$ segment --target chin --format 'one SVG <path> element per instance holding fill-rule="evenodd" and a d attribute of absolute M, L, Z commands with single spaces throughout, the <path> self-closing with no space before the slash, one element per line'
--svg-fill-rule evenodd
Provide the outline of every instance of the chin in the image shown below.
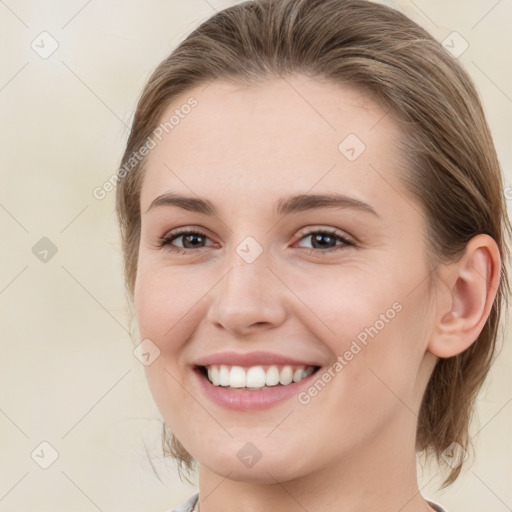
<path fill-rule="evenodd" d="M 250 448 L 247 447 L 245 453 L 242 448 L 240 455 L 226 457 L 226 453 L 220 454 L 209 454 L 208 456 L 197 459 L 200 465 L 203 465 L 216 474 L 234 481 L 259 484 L 274 484 L 277 482 L 283 482 L 295 479 L 307 473 L 307 470 L 301 471 L 302 468 L 297 467 L 290 461 L 298 462 L 295 455 L 285 456 L 282 452 L 278 453 L 274 452 L 270 455 L 261 454 L 260 458 L 256 460 L 257 455 L 255 451 L 252 461 L 250 458 Z M 305 465 L 305 461 L 301 460 L 301 466 Z"/>

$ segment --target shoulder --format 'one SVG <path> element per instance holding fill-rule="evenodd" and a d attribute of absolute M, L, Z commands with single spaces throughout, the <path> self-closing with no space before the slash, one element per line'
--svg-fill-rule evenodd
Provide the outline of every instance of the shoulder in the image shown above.
<path fill-rule="evenodd" d="M 441 507 L 442 506 L 438 504 L 428 500 L 427 499 L 427 503 L 437 512 L 448 512 L 447 510 Z"/>
<path fill-rule="evenodd" d="M 174 509 L 167 512 L 192 512 L 198 500 L 199 494 L 200 493 L 196 493 L 190 497 L 187 501 L 183 503 Z M 430 506 L 437 512 L 448 512 L 439 505 L 431 501 L 427 500 Z"/>
<path fill-rule="evenodd" d="M 169 512 L 192 512 L 198 500 L 199 495 L 198 491 L 188 499 L 183 503 L 177 507 L 172 510 L 166 511 Z"/>

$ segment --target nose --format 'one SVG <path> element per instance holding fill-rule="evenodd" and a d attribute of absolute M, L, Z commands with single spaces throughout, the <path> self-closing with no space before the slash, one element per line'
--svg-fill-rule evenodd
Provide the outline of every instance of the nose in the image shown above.
<path fill-rule="evenodd" d="M 235 336 L 245 336 L 268 329 L 274 329 L 284 322 L 286 317 L 286 293 L 281 282 L 267 266 L 267 260 L 262 255 L 251 264 L 241 260 L 235 262 L 213 290 L 214 298 L 208 311 L 207 319 L 218 328 L 223 328 Z"/>

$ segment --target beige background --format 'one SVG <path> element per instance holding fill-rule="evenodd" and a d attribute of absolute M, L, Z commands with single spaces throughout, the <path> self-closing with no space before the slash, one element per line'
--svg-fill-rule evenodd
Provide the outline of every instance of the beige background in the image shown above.
<path fill-rule="evenodd" d="M 0 0 L 0 130 L 0 223 L 1 229 L 0 306 L 3 335 L 0 355 L 0 511 L 163 511 L 185 500 L 196 488 L 180 482 L 173 463 L 163 460 L 160 453 L 160 417 L 147 388 L 142 365 L 133 355 L 129 321 L 122 281 L 120 248 L 114 214 L 114 191 L 100 202 L 91 193 L 116 171 L 136 100 L 151 71 L 191 29 L 215 11 L 238 2 L 214 0 L 168 0 L 52 1 Z M 394 3 L 440 40 L 457 30 L 470 46 L 459 58 L 478 83 L 509 188 L 512 184 L 512 60 L 512 4 L 509 0 L 455 1 L 402 0 Z M 435 492 L 440 479 L 434 471 L 421 476 L 423 494 L 444 504 L 452 512 L 503 511 L 512 510 L 512 400 L 511 343 L 504 348 L 479 402 L 479 420 L 474 429 L 477 458 L 455 485 L 443 492 Z M 51 240 L 58 252 L 43 263 L 31 250 L 43 236 Z M 50 49 L 51 40 L 41 40 L 43 30 L 49 32 L 60 46 L 46 60 L 30 47 L 34 40 L 40 52 Z M 42 442 L 49 442 L 59 457 L 47 470 L 38 464 L 51 461 L 51 449 Z"/>

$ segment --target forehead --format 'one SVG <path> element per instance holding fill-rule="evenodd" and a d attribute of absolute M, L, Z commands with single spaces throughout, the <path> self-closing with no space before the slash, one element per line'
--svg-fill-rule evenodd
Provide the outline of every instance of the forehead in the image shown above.
<path fill-rule="evenodd" d="M 383 179 L 394 181 L 395 187 L 400 187 L 394 172 L 400 159 L 397 143 L 401 132 L 384 108 L 354 88 L 299 75 L 276 78 L 255 85 L 243 86 L 220 80 L 194 87 L 175 99 L 159 120 L 162 127 L 174 115 L 174 122 L 147 157 L 146 171 L 141 194 L 142 209 L 147 208 L 154 197 L 169 190 L 211 196 L 222 190 L 229 191 L 232 199 L 249 194 L 262 199 L 281 196 L 283 191 L 302 193 L 313 188 L 313 192 L 337 191 L 367 198 L 377 195 L 377 188 Z M 184 108 L 188 104 L 196 104 L 193 108 Z"/>

